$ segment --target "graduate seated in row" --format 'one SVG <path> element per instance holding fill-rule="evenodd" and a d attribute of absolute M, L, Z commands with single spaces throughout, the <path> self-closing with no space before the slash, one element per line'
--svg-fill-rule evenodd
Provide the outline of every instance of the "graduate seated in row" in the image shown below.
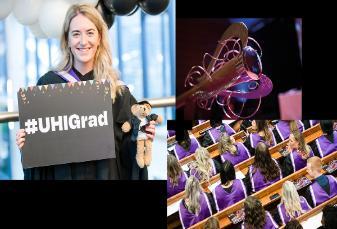
<path fill-rule="evenodd" d="M 300 196 L 299 195 L 295 186 L 291 181 L 285 181 L 283 184 L 282 189 L 281 200 L 280 204 L 277 205 L 278 214 L 275 218 L 281 226 L 286 224 L 292 219 L 296 218 L 306 212 L 310 210 L 311 210 L 311 208 L 307 201 L 304 197 Z"/>
<path fill-rule="evenodd" d="M 293 219 L 291 220 L 286 224 L 284 228 L 287 229 L 303 229 L 302 225 L 300 223 L 297 219 Z"/>
<path fill-rule="evenodd" d="M 203 138 L 202 136 L 201 144 L 203 147 L 207 147 L 215 143 L 219 142 L 220 137 L 222 133 L 227 133 L 228 135 L 232 135 L 236 133 L 234 129 L 229 125 L 225 123 L 221 120 L 210 120 L 211 129 L 210 129 L 205 132 Z"/>
<path fill-rule="evenodd" d="M 201 146 L 200 145 L 196 138 L 192 135 L 189 135 L 188 131 L 186 130 L 184 130 L 184 135 L 183 133 L 182 139 L 175 139 L 177 140 L 177 144 L 175 145 L 174 152 L 178 160 L 180 160 L 194 153 L 197 148 Z"/>
<path fill-rule="evenodd" d="M 194 176 L 201 182 L 205 181 L 209 181 L 210 178 L 218 173 L 219 173 L 220 167 L 220 163 L 214 159 L 211 158 L 209 153 L 207 149 L 203 147 L 200 147 L 196 149 L 195 154 L 195 160 L 190 163 L 189 166 L 190 170 L 189 171 L 189 176 Z"/>
<path fill-rule="evenodd" d="M 326 156 L 336 151 L 337 151 L 337 131 L 334 131 L 334 124 L 332 120 L 322 120 L 319 122 L 322 130 L 323 134 L 322 136 L 315 140 L 315 142 L 311 145 L 314 151 L 315 155 L 321 157 L 321 158 Z"/>
<path fill-rule="evenodd" d="M 306 192 L 305 196 L 309 203 L 312 207 L 315 207 L 326 201 L 331 198 L 337 195 L 337 181 L 335 177 L 331 175 L 325 175 L 321 173 L 322 167 L 321 159 L 319 157 L 315 156 L 310 158 L 309 158 L 307 162 L 307 171 L 310 176 L 314 179 L 309 187 L 306 191 Z"/>
<path fill-rule="evenodd" d="M 176 157 L 170 154 L 168 155 L 167 156 L 167 194 L 168 198 L 175 195 L 176 194 L 181 192 L 184 191 L 186 183 L 187 177 L 185 173 L 182 169 Z"/>
<path fill-rule="evenodd" d="M 251 152 L 256 148 L 258 143 L 261 142 L 265 143 L 268 147 L 268 148 L 275 145 L 276 141 L 272 130 L 270 127 L 269 122 L 268 120 L 253 120 L 252 122 L 252 126 L 255 131 L 249 134 L 249 136 L 247 139 L 244 144 L 248 149 Z"/>
<path fill-rule="evenodd" d="M 181 223 L 183 228 L 187 228 L 207 218 L 212 215 L 212 210 L 210 202 L 205 192 L 203 192 L 198 179 L 194 176 L 190 176 L 187 181 L 185 189 L 185 195 L 179 206 L 179 215 Z"/>
<path fill-rule="evenodd" d="M 211 216 L 213 217 L 209 217 L 204 226 L 204 229 L 220 229 L 220 225 L 219 220 L 215 217 Z"/>
<path fill-rule="evenodd" d="M 271 157 L 269 150 L 266 144 L 260 141 L 257 145 L 255 153 L 255 159 L 253 164 L 249 167 L 248 172 L 245 179 L 247 190 L 249 194 L 257 192 L 262 189 L 276 182 L 282 178 L 282 173 L 277 161 Z"/>
<path fill-rule="evenodd" d="M 290 134 L 293 132 L 303 132 L 304 130 L 304 124 L 299 120 L 279 120 L 274 129 L 273 132 L 274 135 L 277 143 L 279 143 L 289 138 Z"/>
<path fill-rule="evenodd" d="M 247 197 L 247 193 L 246 188 L 242 180 L 238 179 L 236 179 L 236 175 L 233 164 L 229 161 L 225 161 L 222 165 L 222 169 L 220 170 L 220 174 L 221 184 L 217 185 L 213 191 L 213 194 L 216 206 L 217 211 L 220 211 L 234 204 Z"/>
<path fill-rule="evenodd" d="M 253 229 L 273 229 L 278 228 L 278 226 L 269 212 L 264 209 L 260 200 L 253 196 L 248 196 L 250 197 L 247 197 L 244 203 L 244 209 L 245 217 L 244 221 L 241 226 L 242 229 L 244 228 Z"/>
<path fill-rule="evenodd" d="M 222 162 L 228 160 L 234 165 L 235 165 L 243 161 L 248 159 L 251 156 L 249 151 L 244 144 L 239 142 L 235 142 L 235 139 L 231 136 L 225 133 L 223 133 L 220 138 L 219 145 L 219 151 L 221 155 L 220 156 Z"/>
<path fill-rule="evenodd" d="M 288 154 L 285 158 L 283 162 L 282 170 L 283 172 L 283 176 L 285 177 L 307 166 L 307 159 L 313 156 L 313 152 L 310 146 L 306 144 L 302 133 L 297 131 L 294 132 L 290 134 L 290 135 L 288 144 L 286 149 Z"/>

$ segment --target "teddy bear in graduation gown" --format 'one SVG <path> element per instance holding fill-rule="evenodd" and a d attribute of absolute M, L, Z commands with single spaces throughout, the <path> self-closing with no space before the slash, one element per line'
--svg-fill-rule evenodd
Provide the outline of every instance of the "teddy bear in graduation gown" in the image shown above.
<path fill-rule="evenodd" d="M 159 125 L 162 121 L 162 116 L 155 114 L 151 114 L 152 106 L 148 101 L 142 101 L 132 105 L 131 110 L 132 114 L 131 123 L 127 121 L 122 125 L 122 131 L 126 133 L 132 129 L 131 136 L 131 140 L 137 142 L 136 160 L 139 167 L 142 168 L 145 166 L 149 166 L 151 162 L 152 158 L 152 140 L 147 138 L 146 133 L 148 132 L 144 129 L 149 125 L 150 121 L 155 121 Z"/>

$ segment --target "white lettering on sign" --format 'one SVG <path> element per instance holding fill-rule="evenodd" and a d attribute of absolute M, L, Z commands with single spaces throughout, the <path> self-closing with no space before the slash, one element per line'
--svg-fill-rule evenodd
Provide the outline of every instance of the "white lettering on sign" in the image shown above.
<path fill-rule="evenodd" d="M 69 130 L 87 128 L 91 127 L 108 126 L 107 111 L 103 111 L 103 113 L 98 115 L 82 116 L 75 114 L 69 115 L 69 117 L 66 115 L 54 117 L 49 117 L 33 119 L 28 119 L 25 123 L 25 130 L 27 134 L 34 134 L 37 132 L 46 133 L 50 131 L 65 131 Z"/>

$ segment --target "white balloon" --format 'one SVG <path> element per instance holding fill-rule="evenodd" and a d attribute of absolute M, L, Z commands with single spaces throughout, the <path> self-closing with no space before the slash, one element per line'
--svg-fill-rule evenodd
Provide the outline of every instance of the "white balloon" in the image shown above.
<path fill-rule="evenodd" d="M 89 4 L 95 6 L 97 5 L 98 1 L 99 0 L 68 0 L 68 1 L 71 5 L 76 4 Z"/>
<path fill-rule="evenodd" d="M 51 0 L 45 0 L 42 5 L 41 8 L 41 12 L 39 18 L 39 23 L 42 30 L 49 38 L 60 38 L 62 33 L 62 29 L 66 14 L 70 6 L 69 2 L 62 0 L 55 1 Z"/>
<path fill-rule="evenodd" d="M 17 0 L 14 5 L 13 12 L 14 15 L 19 22 L 20 23 L 24 25 L 28 25 L 35 24 L 38 20 L 38 19 L 40 12 L 41 7 L 43 0 Z"/>
<path fill-rule="evenodd" d="M 37 21 L 37 22 L 33 24 L 28 26 L 28 27 L 34 36 L 38 38 L 48 38 L 48 37 L 42 30 L 40 26 L 39 21 Z"/>
<path fill-rule="evenodd" d="M 10 13 L 12 9 L 14 4 L 14 0 L 1 0 L 0 5 L 0 20 L 6 18 Z"/>

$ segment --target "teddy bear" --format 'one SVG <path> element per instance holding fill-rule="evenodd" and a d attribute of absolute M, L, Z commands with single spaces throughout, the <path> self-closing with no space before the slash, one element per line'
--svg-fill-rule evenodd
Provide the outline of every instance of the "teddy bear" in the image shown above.
<path fill-rule="evenodd" d="M 123 123 L 122 127 L 122 131 L 126 133 L 132 129 L 131 140 L 137 142 L 137 146 L 136 161 L 139 167 L 142 168 L 145 166 L 149 166 L 151 162 L 152 158 L 152 140 L 147 138 L 146 134 L 149 133 L 145 129 L 149 124 L 150 121 L 154 121 L 158 124 L 162 123 L 162 116 L 155 114 L 151 114 L 152 106 L 148 101 L 141 101 L 131 106 L 132 117 L 131 118 L 131 124 L 127 121 Z"/>

